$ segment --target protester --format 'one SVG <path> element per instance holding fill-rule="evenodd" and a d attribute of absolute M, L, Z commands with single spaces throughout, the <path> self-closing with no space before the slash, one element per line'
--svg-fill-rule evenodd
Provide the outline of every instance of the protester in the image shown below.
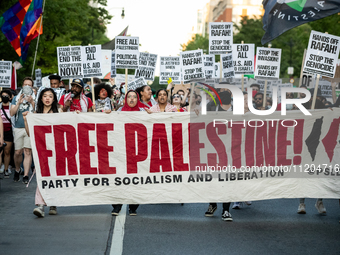
<path fill-rule="evenodd" d="M 1 169 L 3 170 L 5 178 L 9 178 L 10 174 L 9 166 L 11 159 L 11 153 L 13 142 L 13 138 L 12 125 L 10 117 L 10 112 L 9 107 L 10 103 L 10 99 L 12 96 L 12 94 L 10 90 L 2 90 L 0 94 L 1 96 L 1 102 L 0 106 L 1 110 L 1 117 L 3 124 L 3 139 L 6 144 L 6 146 L 1 149 L 0 157 L 0 161 Z M 2 166 L 2 155 L 4 152 L 4 163 Z"/>
<path fill-rule="evenodd" d="M 62 96 L 59 101 L 59 103 L 63 112 L 71 112 L 75 111 L 84 112 L 93 112 L 92 108 L 93 104 L 90 98 L 86 97 L 83 92 L 84 84 L 84 82 L 80 79 L 73 79 L 72 83 L 71 84 L 71 92 L 67 94 Z"/>
<path fill-rule="evenodd" d="M 258 110 L 266 110 L 270 108 L 267 106 L 263 107 L 263 93 L 259 92 L 255 94 L 254 99 L 254 108 Z"/>
<path fill-rule="evenodd" d="M 84 88 L 84 94 L 89 97 L 88 94 L 92 93 L 91 92 L 91 86 L 87 84 L 86 84 Z"/>
<path fill-rule="evenodd" d="M 139 106 L 140 107 L 145 109 L 149 109 L 150 108 L 157 103 L 152 96 L 152 91 L 150 87 L 151 86 L 145 85 L 141 87 L 136 89 L 136 91 L 139 95 L 140 101 L 138 102 Z"/>
<path fill-rule="evenodd" d="M 51 88 L 44 88 L 46 89 L 42 90 L 37 101 L 37 105 L 36 112 L 34 113 L 43 114 L 54 113 L 58 113 L 58 102 L 57 97 L 53 89 Z M 39 217 L 44 217 L 44 206 L 46 206 L 46 204 L 39 190 L 38 185 L 36 189 L 35 200 L 35 204 L 37 207 L 33 210 L 33 214 L 34 214 Z M 24 111 L 23 116 L 25 123 L 25 129 L 29 137 L 29 131 L 27 122 L 26 117 L 29 112 L 25 112 Z M 50 206 L 49 215 L 55 215 L 57 214 L 57 210 L 56 206 Z"/>
<path fill-rule="evenodd" d="M 181 107 L 181 97 L 180 95 L 176 93 L 176 95 L 175 93 L 172 97 L 172 103 L 171 101 L 172 105 L 173 105 L 177 108 L 177 112 L 187 112 L 187 110 L 183 107 Z"/>
<path fill-rule="evenodd" d="M 94 87 L 95 97 L 95 108 L 97 112 L 101 112 L 110 113 L 113 109 L 113 107 L 111 103 L 112 90 L 110 85 L 106 85 L 105 83 L 100 83 L 102 84 L 99 84 Z"/>
<path fill-rule="evenodd" d="M 33 112 L 35 106 L 33 89 L 32 89 L 34 81 L 30 77 L 26 77 L 23 81 L 22 88 L 18 95 L 14 97 L 11 103 L 10 114 L 11 116 L 15 116 L 14 123 L 15 128 L 13 129 L 14 139 L 15 153 L 14 158 L 16 170 L 14 173 L 14 177 L 13 179 L 16 183 L 20 178 L 20 165 L 23 160 L 24 172 L 23 183 L 27 184 L 29 179 L 28 175 L 31 167 L 32 160 L 31 149 L 31 145 L 30 140 L 26 132 L 25 127 L 24 121 L 22 113 L 26 111 Z M 24 162 L 22 157 L 24 151 Z"/>
<path fill-rule="evenodd" d="M 168 94 L 166 89 L 159 89 L 156 93 L 157 102 L 159 102 L 153 106 L 149 109 L 147 111 L 148 113 L 155 112 L 177 112 L 177 107 L 176 107 L 172 105 L 168 102 Z"/>

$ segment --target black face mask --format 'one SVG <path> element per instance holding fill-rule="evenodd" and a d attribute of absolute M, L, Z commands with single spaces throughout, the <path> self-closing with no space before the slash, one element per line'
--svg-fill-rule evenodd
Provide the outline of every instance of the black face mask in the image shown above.
<path fill-rule="evenodd" d="M 6 97 L 2 96 L 1 97 L 3 103 L 8 103 L 10 99 L 8 98 L 10 97 Z"/>

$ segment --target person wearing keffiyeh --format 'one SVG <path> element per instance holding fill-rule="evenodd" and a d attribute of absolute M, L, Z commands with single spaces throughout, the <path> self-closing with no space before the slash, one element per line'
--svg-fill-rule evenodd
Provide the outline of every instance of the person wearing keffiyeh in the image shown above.
<path fill-rule="evenodd" d="M 97 112 L 102 112 L 109 113 L 111 112 L 113 108 L 111 102 L 112 93 L 112 89 L 110 85 L 106 85 L 105 83 L 100 83 L 102 84 L 99 84 L 94 87 L 95 97 L 95 108 Z"/>
<path fill-rule="evenodd" d="M 149 109 L 147 111 L 148 113 L 159 112 L 177 112 L 177 107 L 172 105 L 168 102 L 168 94 L 166 90 L 167 89 L 161 89 L 156 92 L 156 98 L 158 99 L 158 103 L 153 106 Z"/>

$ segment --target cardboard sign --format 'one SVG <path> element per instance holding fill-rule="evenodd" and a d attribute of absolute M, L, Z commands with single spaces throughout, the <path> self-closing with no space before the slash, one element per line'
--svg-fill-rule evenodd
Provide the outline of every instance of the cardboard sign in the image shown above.
<path fill-rule="evenodd" d="M 115 60 L 115 51 L 112 51 L 111 60 L 111 78 L 112 78 L 116 77 L 116 73 Z"/>
<path fill-rule="evenodd" d="M 62 79 L 67 79 L 82 78 L 83 76 L 82 55 L 82 46 L 67 46 L 65 47 L 57 47 L 58 67 L 58 71 L 59 77 L 60 75 Z"/>
<path fill-rule="evenodd" d="M 115 46 L 116 60 L 115 58 L 116 64 L 116 69 L 138 69 L 139 61 L 139 37 L 115 36 Z"/>
<path fill-rule="evenodd" d="M 83 72 L 83 76 L 86 77 L 100 77 L 102 76 L 101 55 L 101 45 L 90 45 L 88 46 L 83 46 L 82 49 L 82 54 Z"/>
<path fill-rule="evenodd" d="M 145 81 L 144 77 L 139 77 L 141 78 L 136 79 L 131 82 L 128 83 L 128 91 L 130 90 L 134 90 L 145 85 L 147 85 L 146 81 Z"/>
<path fill-rule="evenodd" d="M 143 77 L 144 77 L 145 80 L 153 81 L 154 79 L 156 66 L 157 60 L 157 54 L 153 54 L 142 52 L 141 52 L 139 56 L 139 66 L 137 70 L 136 68 L 135 75 L 136 78 Z"/>
<path fill-rule="evenodd" d="M 41 87 L 42 85 L 42 76 L 41 69 L 35 69 L 35 75 L 36 81 L 35 79 L 35 84 L 37 87 Z"/>
<path fill-rule="evenodd" d="M 233 44 L 232 49 L 233 56 L 234 68 L 235 74 L 254 74 L 254 54 L 255 44 Z"/>
<path fill-rule="evenodd" d="M 311 31 L 309 42 L 307 50 L 305 62 L 303 67 L 303 71 L 311 73 L 318 74 L 329 77 L 333 78 L 335 74 L 336 69 L 336 65 L 338 60 L 340 41 L 340 37 L 315 31 Z"/>
<path fill-rule="evenodd" d="M 259 47 L 257 48 L 256 59 L 255 78 L 264 79 L 278 79 L 280 75 L 280 69 L 281 53 L 281 49 L 269 48 Z"/>
<path fill-rule="evenodd" d="M 203 58 L 204 67 L 205 77 L 206 81 L 213 81 L 215 77 L 214 73 L 215 69 L 215 56 L 211 54 L 207 55 L 204 55 Z"/>
<path fill-rule="evenodd" d="M 181 52 L 180 57 L 181 57 L 181 61 L 183 76 L 184 83 L 195 81 L 201 81 L 205 79 L 204 67 L 203 60 L 203 51 L 201 50 L 192 50 L 194 51 L 189 51 Z"/>
<path fill-rule="evenodd" d="M 233 54 L 231 53 L 227 53 L 229 54 L 221 54 L 222 64 L 223 69 L 222 70 L 222 78 L 226 79 L 233 78 L 235 75 L 233 64 Z"/>
<path fill-rule="evenodd" d="M 0 61 L 0 87 L 4 87 L 9 88 L 11 87 L 12 71 L 12 61 Z"/>
<path fill-rule="evenodd" d="M 210 22 L 209 25 L 209 54 L 224 54 L 232 51 L 233 37 L 233 23 L 231 22 Z"/>
<path fill-rule="evenodd" d="M 174 84 L 180 84 L 181 82 L 181 66 L 180 57 L 173 57 L 170 56 L 166 57 L 160 57 L 160 71 L 159 84 L 168 84 L 168 79 L 170 78 L 172 79 Z"/>

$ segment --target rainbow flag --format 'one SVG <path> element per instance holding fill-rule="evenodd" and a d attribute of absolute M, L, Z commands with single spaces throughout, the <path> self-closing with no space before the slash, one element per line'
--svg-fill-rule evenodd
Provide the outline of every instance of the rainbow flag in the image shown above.
<path fill-rule="evenodd" d="M 0 28 L 1 30 L 9 41 L 14 49 L 17 53 L 20 57 L 21 55 L 20 38 L 20 33 L 22 26 L 23 21 L 27 11 L 32 1 L 33 0 L 19 0 L 19 1 L 7 10 L 0 18 Z"/>
<path fill-rule="evenodd" d="M 20 33 L 20 37 L 21 57 L 21 61 L 19 62 L 23 63 L 26 60 L 29 46 L 30 42 L 40 34 L 42 34 L 42 8 L 43 0 L 33 0 L 28 9 L 23 22 Z"/>

